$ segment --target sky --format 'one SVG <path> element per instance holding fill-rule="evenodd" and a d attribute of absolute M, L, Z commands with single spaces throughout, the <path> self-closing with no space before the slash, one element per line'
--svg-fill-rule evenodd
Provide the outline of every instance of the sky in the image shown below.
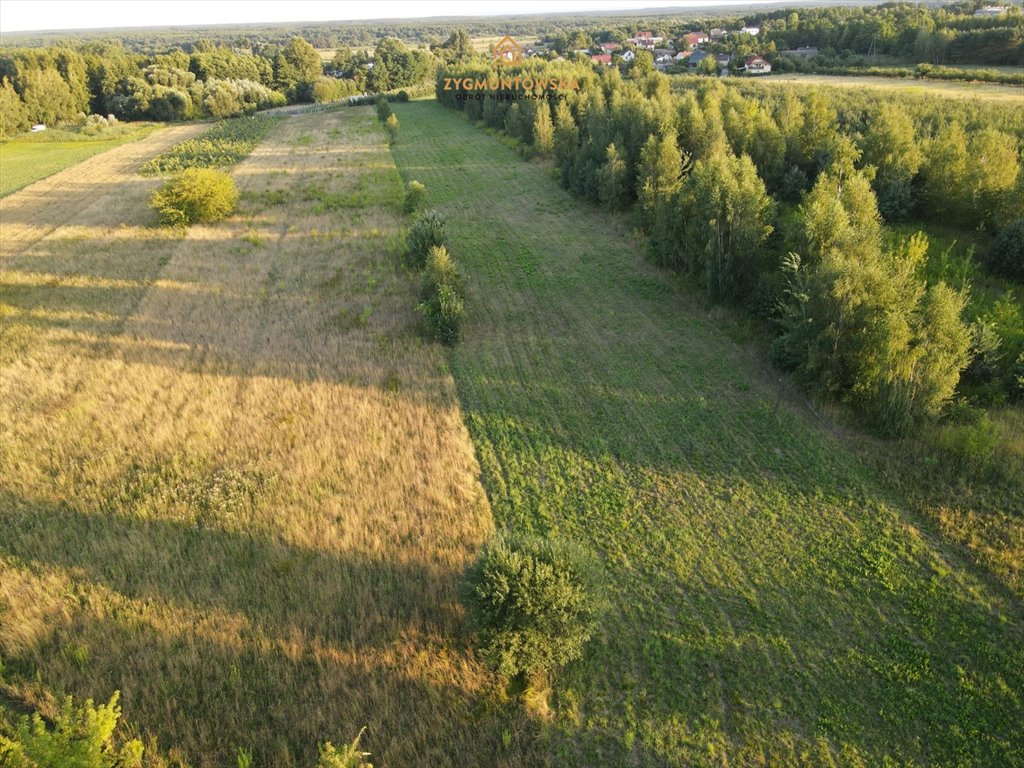
<path fill-rule="evenodd" d="M 635 10 L 653 8 L 747 5 L 768 0 L 719 0 L 698 2 L 693 0 L 492 0 L 488 2 L 477 0 L 375 0 L 371 2 L 344 0 L 0 0 L 0 33 L 8 32 L 153 26 L 178 26 L 285 22 L 417 18 L 436 16 L 469 16 L 583 12 L 592 11 Z"/>

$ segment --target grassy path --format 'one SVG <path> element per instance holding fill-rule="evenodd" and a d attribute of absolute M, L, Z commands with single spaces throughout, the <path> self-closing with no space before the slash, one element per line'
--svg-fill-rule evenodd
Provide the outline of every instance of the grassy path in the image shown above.
<path fill-rule="evenodd" d="M 1024 637 L 1021 606 L 979 581 L 968 567 L 917 531 L 906 513 L 846 447 L 775 390 L 738 347 L 641 257 L 620 222 L 574 200 L 539 165 L 527 163 L 499 142 L 431 102 L 400 105 L 401 136 L 392 150 L 405 177 L 426 183 L 429 204 L 448 215 L 451 246 L 469 274 L 470 294 L 466 337 L 449 358 L 498 526 L 576 538 L 598 554 L 607 573 L 610 610 L 586 658 L 562 675 L 554 692 L 555 722 L 547 748 L 556 765 L 715 765 L 876 764 L 886 755 L 902 763 L 1024 764 L 1024 740 L 1017 726 L 1024 717 Z"/>

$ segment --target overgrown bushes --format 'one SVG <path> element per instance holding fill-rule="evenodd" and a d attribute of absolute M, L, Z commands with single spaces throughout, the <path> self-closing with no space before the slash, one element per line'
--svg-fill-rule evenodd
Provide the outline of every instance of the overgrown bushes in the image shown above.
<path fill-rule="evenodd" d="M 445 243 L 445 217 L 436 211 L 426 211 L 415 219 L 407 237 L 407 260 L 413 268 L 423 270 L 420 282 L 418 311 L 423 317 L 424 330 L 428 336 L 446 344 L 452 344 L 458 340 L 465 313 L 465 291 L 464 280 Z M 424 185 L 412 180 L 407 190 L 405 209 L 410 212 L 419 206 L 425 192 Z"/>
<path fill-rule="evenodd" d="M 468 610 L 470 624 L 477 636 L 482 657 L 501 674 L 510 677 L 552 672 L 580 656 L 595 629 L 598 615 L 597 580 L 594 571 L 580 550 L 564 542 L 534 537 L 500 536 L 487 544 L 467 572 L 463 587 L 463 600 Z"/>
<path fill-rule="evenodd" d="M 175 145 L 169 150 L 143 165 L 141 171 L 144 176 L 178 172 L 190 168 L 200 168 L 221 167 L 234 164 L 245 158 L 276 122 L 276 117 L 260 115 L 221 121 L 197 138 L 187 140 Z"/>
<path fill-rule="evenodd" d="M 389 143 L 394 144 L 397 140 L 399 128 L 399 122 L 397 116 L 391 113 L 384 122 L 389 138 Z"/>
<path fill-rule="evenodd" d="M 172 226 L 187 226 L 194 223 L 208 223 L 222 219 L 232 212 L 239 196 L 233 180 L 225 173 L 211 169 L 191 168 L 167 182 L 151 196 L 150 206 L 160 213 L 163 223 Z"/>
<path fill-rule="evenodd" d="M 416 180 L 411 180 L 406 187 L 406 192 L 404 200 L 404 213 L 411 214 L 418 212 L 422 206 L 425 198 L 425 186 L 420 182 Z"/>
<path fill-rule="evenodd" d="M 431 248 L 445 245 L 445 229 L 446 221 L 443 215 L 435 211 L 426 211 L 415 219 L 407 236 L 407 257 L 411 265 L 418 269 L 423 268 L 426 263 L 428 254 Z"/>
<path fill-rule="evenodd" d="M 416 309 L 423 315 L 425 328 L 430 336 L 446 344 L 451 344 L 458 340 L 465 311 L 463 280 L 454 261 L 444 246 L 440 245 L 429 249 L 419 291 L 420 302 Z"/>
<path fill-rule="evenodd" d="M 138 768 L 142 765 L 143 745 L 137 740 L 132 740 L 115 749 L 113 735 L 121 714 L 118 704 L 119 692 L 115 691 L 106 705 L 94 706 L 92 699 L 77 707 L 70 696 L 66 698 L 55 718 L 53 727 L 49 729 L 38 713 L 21 719 L 13 739 L 0 736 L 0 764 L 14 768 L 54 768 L 67 766 L 77 768 Z"/>
<path fill-rule="evenodd" d="M 1017 281 L 1024 282 L 1024 216 L 1014 220 L 1001 229 L 994 240 L 986 255 L 986 262 L 991 271 Z"/>

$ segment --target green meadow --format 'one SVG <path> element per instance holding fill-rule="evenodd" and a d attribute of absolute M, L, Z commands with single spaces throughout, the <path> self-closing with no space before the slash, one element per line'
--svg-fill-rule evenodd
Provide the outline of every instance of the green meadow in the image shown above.
<path fill-rule="evenodd" d="M 116 137 L 100 137 L 89 139 L 71 131 L 61 130 L 51 130 L 43 134 L 31 134 L 11 140 L 0 142 L 0 198 L 95 155 L 121 145 L 141 138 L 152 132 L 157 126 L 147 125 L 142 127 L 133 126 Z"/>
<path fill-rule="evenodd" d="M 547 701 L 532 707 L 553 765 L 1010 765 L 1023 763 L 1024 628 L 1020 603 L 912 511 L 906 500 L 880 479 L 872 458 L 824 419 L 667 274 L 649 265 L 626 222 L 571 198 L 544 164 L 527 162 L 502 142 L 431 101 L 396 106 L 402 129 L 392 152 L 404 178 L 426 184 L 427 204 L 448 216 L 449 246 L 468 276 L 468 314 L 463 341 L 447 355 L 497 527 L 571 539 L 591 551 L 604 573 L 604 616 L 586 655 L 556 678 Z"/>

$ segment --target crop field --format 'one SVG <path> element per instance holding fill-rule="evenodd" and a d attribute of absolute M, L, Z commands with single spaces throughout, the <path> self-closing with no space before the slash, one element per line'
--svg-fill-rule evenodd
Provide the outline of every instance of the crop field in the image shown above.
<path fill-rule="evenodd" d="M 21 237 L 3 240 L 0 298 L 3 302 L 3 394 L 0 410 L 0 716 L 35 708 L 49 716 L 65 693 L 105 701 L 120 689 L 125 723 L 173 765 L 234 766 L 237 748 L 251 750 L 254 766 L 313 766 L 318 742 L 348 743 L 366 725 L 362 744 L 378 766 L 530 764 L 531 724 L 472 656 L 464 630 L 455 579 L 493 527 L 477 464 L 442 353 L 416 334 L 414 280 L 397 262 L 403 187 L 371 107 L 282 119 L 249 158 L 230 170 L 243 194 L 239 210 L 225 222 L 178 231 L 160 229 L 146 199 L 160 181 L 141 177 L 107 155 L 77 166 L 67 192 L 90 200 L 66 211 L 51 204 L 38 184 L 4 200 L 3 226 L 21 228 Z M 203 128 L 197 126 L 154 135 L 144 147 L 150 158 Z"/>
<path fill-rule="evenodd" d="M 153 125 L 130 131 L 114 138 L 100 138 L 85 140 L 76 137 L 69 141 L 40 140 L 38 134 L 16 139 L 0 142 L 0 198 L 5 196 L 30 184 L 96 155 L 127 143 L 136 141 L 148 135 L 155 129 Z"/>
<path fill-rule="evenodd" d="M 909 508 L 837 429 L 822 421 L 666 276 L 646 263 L 624 221 L 589 208 L 560 189 L 544 164 L 528 163 L 499 141 L 432 102 L 396 106 L 402 129 L 393 151 L 404 178 L 426 183 L 428 204 L 449 216 L 449 244 L 469 277 L 466 339 L 450 352 L 449 361 L 497 527 L 572 539 L 592 551 L 605 573 L 607 606 L 599 634 L 583 658 L 555 680 L 550 708 L 533 707 L 551 765 L 655 766 L 944 764 L 1011 765 L 1023 763 L 1024 618 L 1019 601 Z"/>
<path fill-rule="evenodd" d="M 797 73 L 790 73 L 756 78 L 745 78 L 745 80 L 769 86 L 784 83 L 799 83 L 809 85 L 820 85 L 890 90 L 895 89 L 911 93 L 935 95 L 955 99 L 974 99 L 999 102 L 1006 104 L 1019 104 L 1024 96 L 1020 87 L 987 83 L 948 81 L 905 78 L 892 78 L 868 76 L 820 75 Z"/>

